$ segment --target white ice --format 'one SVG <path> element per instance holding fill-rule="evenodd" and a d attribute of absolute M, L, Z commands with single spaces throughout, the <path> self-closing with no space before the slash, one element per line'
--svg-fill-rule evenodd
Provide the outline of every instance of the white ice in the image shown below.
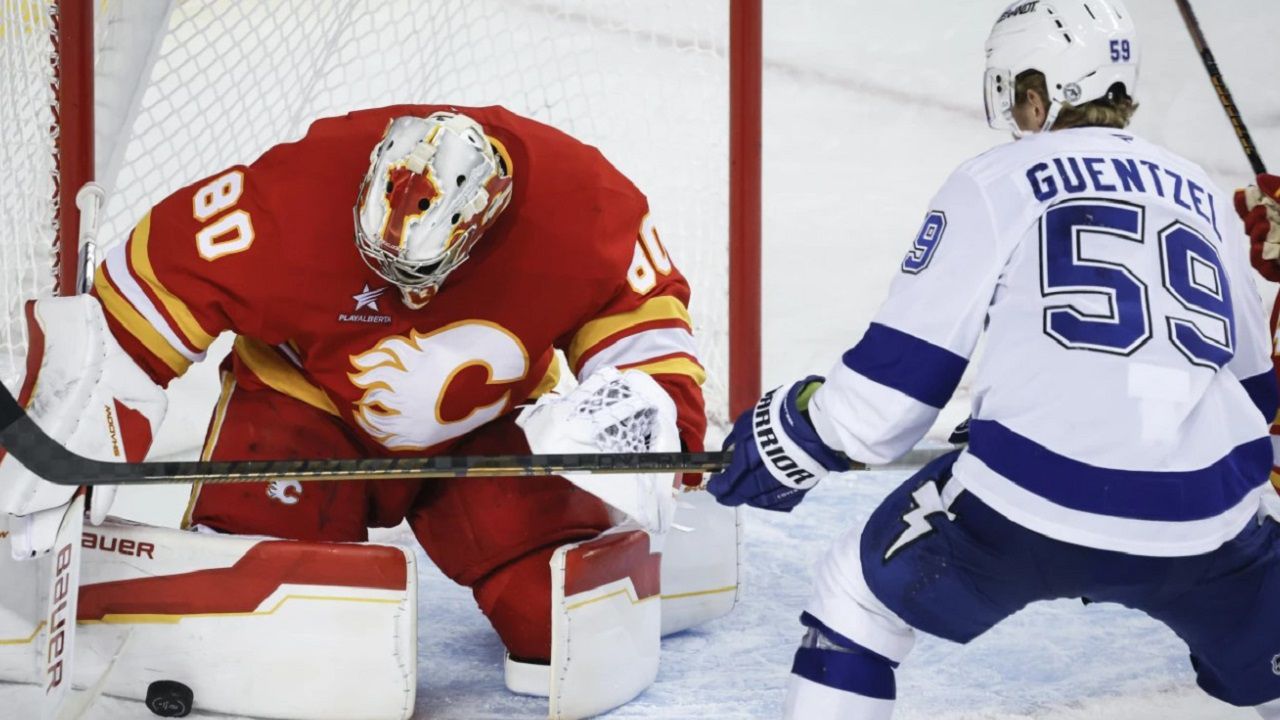
<path fill-rule="evenodd" d="M 981 105 L 982 42 L 1003 0 L 765 0 L 764 365 L 766 384 L 777 384 L 810 372 L 823 372 L 868 324 L 924 214 L 929 197 L 956 164 L 1008 138 L 986 128 Z M 1225 720 L 1255 716 L 1212 700 L 1197 691 L 1184 648 L 1172 633 L 1139 614 L 1119 608 L 1064 601 L 1035 605 L 966 647 L 923 637 L 899 674 L 899 719 Z M 742 603 L 730 617 L 666 640 L 660 678 L 642 697 L 609 715 L 618 718 L 756 718 L 777 716 L 798 627 L 795 620 L 808 594 L 810 565 L 836 533 L 862 519 L 907 472 L 882 470 L 830 480 L 792 515 L 750 514 Z M 1228 190 L 1248 181 L 1250 172 L 1173 5 L 1169 0 L 1129 0 L 1145 47 L 1135 131 L 1201 163 Z M 449 583 L 422 558 L 418 718 L 535 718 L 546 711 L 542 702 L 505 693 L 500 672 L 501 647 L 465 591 Z M 1273 37 L 1280 10 L 1272 0 L 1203 0 L 1197 3 L 1206 34 L 1263 156 L 1280 164 L 1280 45 Z M 186 493 L 176 488 L 165 493 L 125 493 L 118 507 L 135 518 L 172 524 Z M 105 698 L 89 717 L 104 720 L 147 716 L 137 703 Z M 944 415 L 944 425 L 964 415 L 963 396 Z M 15 691 L 0 691 L 0 707 L 17 708 Z M 182 382 L 198 389 L 209 380 L 196 376 Z M 678 123 L 680 113 L 668 113 L 654 122 Z M 1269 304 L 1275 288 L 1260 286 Z"/>

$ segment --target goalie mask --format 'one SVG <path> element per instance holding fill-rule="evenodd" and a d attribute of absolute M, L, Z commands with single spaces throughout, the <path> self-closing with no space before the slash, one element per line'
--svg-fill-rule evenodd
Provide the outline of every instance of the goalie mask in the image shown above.
<path fill-rule="evenodd" d="M 355 212 L 355 238 L 364 261 L 379 275 L 401 289 L 406 305 L 422 308 L 435 294 L 448 275 L 464 262 L 485 229 L 491 225 L 510 201 L 512 180 L 510 161 L 499 141 L 485 135 L 480 125 L 465 115 L 439 111 L 428 117 L 398 117 L 390 123 L 371 156 L 371 166 L 361 185 Z"/>
<path fill-rule="evenodd" d="M 995 129 L 1011 129 L 1017 138 L 1023 135 L 1013 116 L 1018 75 L 1031 69 L 1044 74 L 1049 95 L 1046 119 L 1042 131 L 1050 131 L 1064 103 L 1075 106 L 1108 97 L 1114 86 L 1120 85 L 1131 99 L 1135 96 L 1139 59 L 1139 48 L 1131 16 L 1121 0 L 1027 0 L 1010 4 L 998 18 L 986 43 L 986 69 L 984 95 L 988 124 Z"/>

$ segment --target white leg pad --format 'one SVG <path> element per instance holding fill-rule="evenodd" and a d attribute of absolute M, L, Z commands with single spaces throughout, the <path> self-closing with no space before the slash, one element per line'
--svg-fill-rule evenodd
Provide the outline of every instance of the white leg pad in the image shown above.
<path fill-rule="evenodd" d="M 518 694 L 539 697 L 549 697 L 551 677 L 550 665 L 515 660 L 507 653 L 504 663 L 504 680 L 509 691 Z"/>
<path fill-rule="evenodd" d="M 661 613 L 660 590 L 660 555 L 652 551 L 649 534 L 633 527 L 617 528 L 592 540 L 561 547 L 552 557 L 552 647 L 550 673 L 549 717 L 568 720 L 592 717 L 626 703 L 648 688 L 657 676 L 660 648 Z"/>
<path fill-rule="evenodd" d="M 662 550 L 662 635 L 666 636 L 726 615 L 732 610 L 738 601 L 742 535 L 741 508 L 730 508 L 719 504 L 709 492 L 681 494 L 673 526 L 664 536 Z"/>
<path fill-rule="evenodd" d="M 837 540 L 817 565 L 815 575 L 815 592 L 806 610 L 833 630 L 858 644 L 895 662 L 901 662 L 910 651 L 914 643 L 915 631 L 878 600 L 865 582 L 859 555 L 861 528 L 855 528 L 847 532 Z"/>
<path fill-rule="evenodd" d="M 110 660 L 115 661 L 101 689 L 105 695 L 142 700 L 152 682 L 169 679 L 190 687 L 198 711 L 269 718 L 320 720 L 403 720 L 412 714 L 416 689 L 416 567 L 413 553 L 403 548 L 368 544 L 309 543 L 190 532 L 111 522 L 84 532 L 75 686 L 95 685 Z M 127 635 L 128 643 L 121 653 L 121 639 Z M 0 662 L 0 673 L 12 668 Z"/>
<path fill-rule="evenodd" d="M 52 558 L 48 557 L 19 561 L 12 558 L 9 548 L 11 538 L 8 528 L 13 517 L 0 512 L 0 680 L 35 685 L 40 682 L 44 672 L 43 663 L 37 663 L 38 649 L 46 644 L 40 637 L 45 622 L 43 596 Z"/>
<path fill-rule="evenodd" d="M 895 703 L 891 700 L 877 699 L 835 689 L 792 674 L 789 681 L 783 716 L 789 720 L 890 720 Z"/>
<path fill-rule="evenodd" d="M 1255 708 L 1259 715 L 1266 720 L 1280 720 L 1280 700 L 1273 700 L 1273 701 L 1260 705 Z"/>

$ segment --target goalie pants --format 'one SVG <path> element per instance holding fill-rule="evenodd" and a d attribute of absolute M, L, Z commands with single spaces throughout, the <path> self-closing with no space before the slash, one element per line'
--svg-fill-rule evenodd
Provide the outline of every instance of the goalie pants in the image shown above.
<path fill-rule="evenodd" d="M 947 488 L 958 451 L 935 460 L 889 495 L 873 513 L 860 533 L 856 529 L 837 542 L 819 574 L 819 588 L 834 588 L 828 580 L 851 566 L 846 557 L 856 552 L 867 587 L 886 608 L 912 628 L 965 644 L 1032 602 L 1065 597 L 1116 603 L 1141 611 L 1169 627 L 1187 644 L 1200 687 L 1212 696 L 1235 705 L 1251 707 L 1280 697 L 1280 617 L 1273 611 L 1280 602 L 1280 524 L 1269 518 L 1251 522 L 1233 539 L 1203 556 L 1149 557 L 1089 548 L 1054 540 L 1008 520 L 965 489 Z M 821 589 L 809 613 L 843 634 L 856 633 L 860 628 L 841 629 L 841 620 L 848 621 L 848 599 Z M 921 510 L 942 507 L 940 497 L 955 496 L 948 512 Z"/>
<path fill-rule="evenodd" d="M 609 510 L 601 501 L 559 477 L 503 477 L 495 478 L 452 478 L 436 480 L 205 485 L 195 489 L 187 521 L 225 532 L 318 541 L 367 541 L 367 527 L 393 527 L 405 518 L 430 559 L 451 579 L 472 589 L 476 601 L 512 655 L 533 661 L 550 659 L 550 557 L 560 545 L 593 537 L 611 526 Z M 351 459 L 387 454 L 372 451 L 338 418 L 273 390 L 247 390 L 227 382 L 211 422 L 204 453 L 208 460 L 294 459 Z M 511 412 L 461 438 L 445 451 L 452 454 L 526 454 L 530 450 Z"/>

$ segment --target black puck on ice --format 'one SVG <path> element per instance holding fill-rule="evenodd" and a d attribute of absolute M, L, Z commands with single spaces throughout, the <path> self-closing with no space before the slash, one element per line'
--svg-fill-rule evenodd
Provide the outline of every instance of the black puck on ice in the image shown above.
<path fill-rule="evenodd" d="M 193 691 L 187 686 L 179 682 L 168 680 L 159 680 L 151 683 L 148 687 L 145 702 L 146 706 L 153 714 L 163 717 L 185 717 L 191 712 L 193 704 Z"/>

